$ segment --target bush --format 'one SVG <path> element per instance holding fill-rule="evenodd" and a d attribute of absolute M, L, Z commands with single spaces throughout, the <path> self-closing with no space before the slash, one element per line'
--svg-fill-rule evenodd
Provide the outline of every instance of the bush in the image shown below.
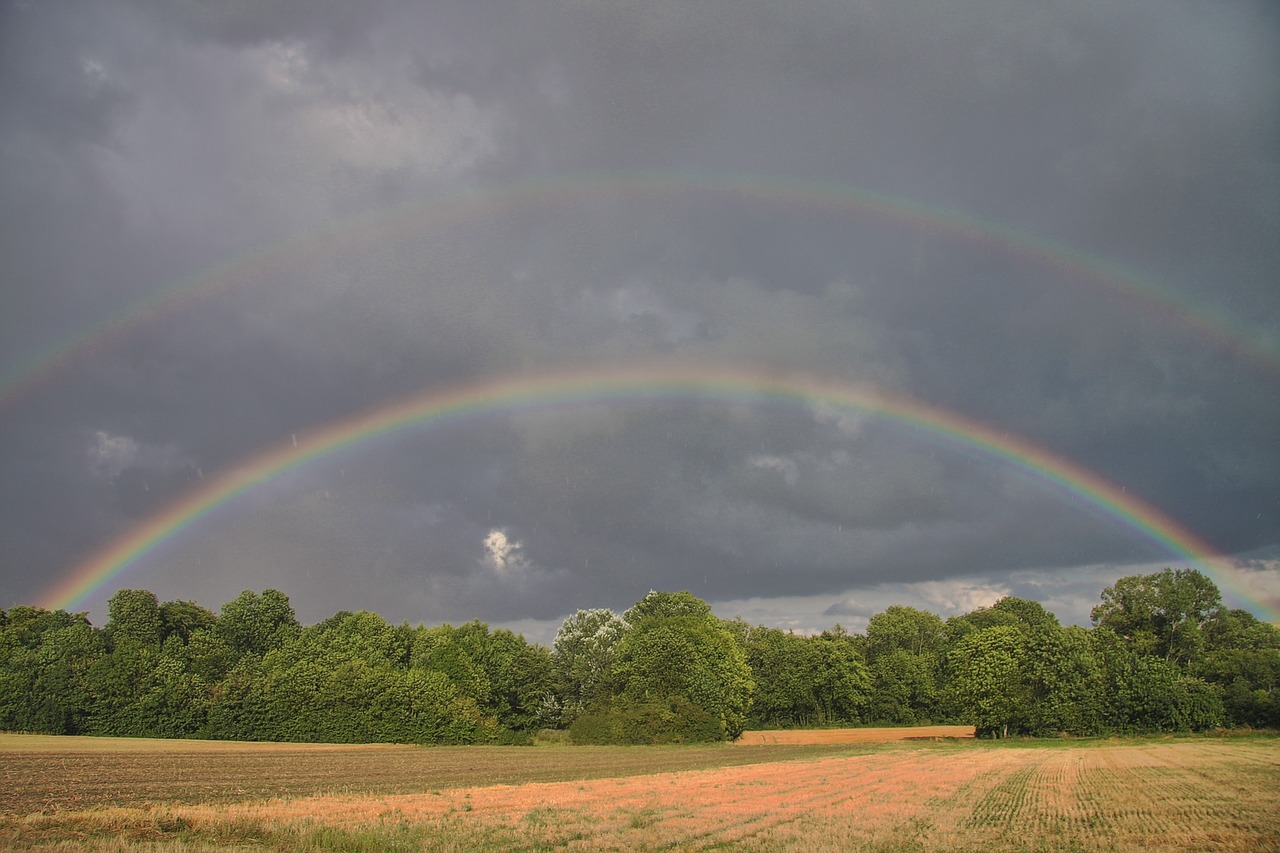
<path fill-rule="evenodd" d="M 569 729 L 570 738 L 574 744 L 621 745 L 672 744 L 717 742 L 726 739 L 720 720 L 699 706 L 681 697 L 674 697 L 665 702 L 619 702 L 594 709 L 576 719 Z"/>

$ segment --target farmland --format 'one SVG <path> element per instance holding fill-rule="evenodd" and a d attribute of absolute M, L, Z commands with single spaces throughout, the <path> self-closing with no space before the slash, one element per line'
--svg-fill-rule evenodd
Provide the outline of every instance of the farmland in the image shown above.
<path fill-rule="evenodd" d="M 914 850 L 1275 850 L 1280 840 L 1280 743 L 1270 738 L 1162 738 L 1157 740 L 1033 742 L 1000 745 L 970 740 L 918 740 L 872 743 L 863 729 L 864 743 L 782 743 L 728 747 L 372 747 L 0 737 L 0 848 L 13 849 L 189 851 L 233 847 L 276 850 L 475 849 L 569 849 Z"/>

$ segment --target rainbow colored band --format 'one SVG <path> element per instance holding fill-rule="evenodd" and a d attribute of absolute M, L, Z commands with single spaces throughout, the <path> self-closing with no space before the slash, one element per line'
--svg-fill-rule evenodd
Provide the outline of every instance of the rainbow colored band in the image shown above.
<path fill-rule="evenodd" d="M 1217 555 L 1210 546 L 1156 508 L 1091 471 L 1036 445 L 957 413 L 876 388 L 773 372 L 662 364 L 502 377 L 413 395 L 328 424 L 250 456 L 125 533 L 78 566 L 40 598 L 39 607 L 70 609 L 79 605 L 161 543 L 171 539 L 205 515 L 259 485 L 334 452 L 410 427 L 426 428 L 484 414 L 517 412 L 550 407 L 677 399 L 753 405 L 819 406 L 869 414 L 925 430 L 1019 467 L 1098 508 L 1120 524 L 1167 550 L 1170 556 L 1201 568 L 1230 592 L 1276 617 L 1280 610 L 1280 596 L 1257 591 L 1245 583 L 1235 562 Z"/>
<path fill-rule="evenodd" d="M 183 310 L 197 301 L 248 282 L 268 280 L 347 251 L 477 217 L 488 217 L 614 198 L 622 200 L 683 194 L 709 193 L 806 209 L 866 215 L 933 233 L 988 245 L 1003 253 L 1048 268 L 1052 268 L 1125 297 L 1143 311 L 1145 317 L 1159 316 L 1273 373 L 1280 373 L 1280 339 L 1267 330 L 1247 329 L 1239 319 L 1194 303 L 1163 283 L 1115 263 L 1015 227 L 960 211 L 855 187 L 750 176 L 715 177 L 661 173 L 612 173 L 570 176 L 521 183 L 494 190 L 431 200 L 350 218 L 340 224 L 308 232 L 260 248 L 183 279 L 134 302 L 88 331 L 81 331 L 45 348 L 0 374 L 0 407 L 7 405 L 58 372 L 85 359 L 94 350 L 154 320 Z"/>

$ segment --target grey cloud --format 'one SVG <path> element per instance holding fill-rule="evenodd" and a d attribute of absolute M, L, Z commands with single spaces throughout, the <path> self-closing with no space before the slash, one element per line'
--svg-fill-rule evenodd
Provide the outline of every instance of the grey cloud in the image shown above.
<path fill-rule="evenodd" d="M 5 281 L 0 292 L 0 357 L 19 365 L 189 281 L 188 296 L 102 338 L 0 407 L 0 537 L 14 546 L 1 575 L 9 603 L 24 601 L 188 487 L 269 445 L 411 393 L 487 378 L 657 360 L 871 383 L 1008 431 L 1125 486 L 1226 552 L 1252 553 L 1277 542 L 1276 326 L 1280 29 L 1270 7 L 1251 2 L 1035 5 L 992 0 L 958 10 L 948 3 L 540 4 L 11 4 L 0 27 L 0 212 Z M 129 568 L 126 581 L 215 606 L 246 587 L 280 586 L 313 618 L 364 605 L 393 618 L 543 624 L 578 606 L 626 607 L 651 587 L 681 587 L 804 631 L 894 601 L 952 611 L 1004 590 L 1045 596 L 1080 617 L 1088 585 L 1175 556 L 1097 507 L 969 445 L 871 416 L 799 407 L 619 403 L 491 415 L 357 445 L 242 496 Z M 806 198 L 804 188 L 859 188 L 918 203 L 918 215 Z M 521 546 L 502 564 L 484 544 L 496 531 Z"/>

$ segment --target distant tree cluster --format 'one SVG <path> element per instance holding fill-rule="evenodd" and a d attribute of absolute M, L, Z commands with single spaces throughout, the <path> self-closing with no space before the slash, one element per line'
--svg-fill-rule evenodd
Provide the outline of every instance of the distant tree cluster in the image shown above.
<path fill-rule="evenodd" d="M 1090 628 L 1064 626 L 1037 602 L 1012 597 L 952 619 L 898 605 L 872 616 L 863 635 L 834 628 L 812 637 L 715 617 L 706 602 L 686 592 L 651 592 L 622 615 L 606 609 L 581 610 L 564 621 L 550 649 L 477 621 L 457 626 L 394 626 L 371 612 L 342 612 L 312 626 L 300 626 L 285 594 L 244 592 L 215 613 L 187 600 L 161 603 L 147 590 L 120 590 L 109 602 L 107 624 L 97 629 L 84 615 L 22 606 L 0 612 L 0 729 L 41 733 L 316 742 L 513 743 L 527 741 L 541 728 L 562 728 L 581 743 L 668 743 L 735 739 L 746 728 L 973 723 L 981 736 L 1082 734 L 1201 730 L 1221 726 L 1280 727 L 1280 631 L 1245 611 L 1225 609 L 1214 583 L 1195 570 L 1125 577 L 1104 591 Z"/>

